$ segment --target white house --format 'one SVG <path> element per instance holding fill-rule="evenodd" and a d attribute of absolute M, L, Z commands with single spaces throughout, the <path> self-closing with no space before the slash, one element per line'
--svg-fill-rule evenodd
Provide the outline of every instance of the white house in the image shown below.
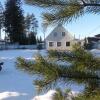
<path fill-rule="evenodd" d="M 77 42 L 71 34 L 71 33 L 68 32 L 63 26 L 59 24 L 47 37 L 46 40 L 46 49 L 49 50 L 71 50 L 72 49 L 72 45 L 76 43 Z"/>

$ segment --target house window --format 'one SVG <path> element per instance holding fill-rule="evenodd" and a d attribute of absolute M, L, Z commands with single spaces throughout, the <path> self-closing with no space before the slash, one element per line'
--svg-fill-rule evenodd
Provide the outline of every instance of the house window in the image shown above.
<path fill-rule="evenodd" d="M 61 42 L 57 42 L 57 46 L 60 47 L 61 46 Z"/>
<path fill-rule="evenodd" d="M 52 47 L 53 46 L 53 42 L 49 42 L 49 46 Z"/>
<path fill-rule="evenodd" d="M 65 36 L 65 32 L 62 32 L 62 36 L 64 37 Z"/>
<path fill-rule="evenodd" d="M 70 42 L 66 42 L 66 46 L 70 46 Z"/>

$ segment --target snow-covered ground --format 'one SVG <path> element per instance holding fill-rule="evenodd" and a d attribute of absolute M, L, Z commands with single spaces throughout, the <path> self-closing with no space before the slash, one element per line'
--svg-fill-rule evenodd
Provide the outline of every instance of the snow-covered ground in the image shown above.
<path fill-rule="evenodd" d="M 33 97 L 37 95 L 35 88 L 35 86 L 33 84 L 33 80 L 35 76 L 29 75 L 29 74 L 24 72 L 17 69 L 16 70 L 15 64 L 16 58 L 20 56 L 25 58 L 28 59 L 34 59 L 34 58 L 37 53 L 41 53 L 43 55 L 47 54 L 45 50 L 40 51 L 36 50 L 3 50 L 5 51 L 0 51 L 0 60 L 4 62 L 3 70 L 0 73 L 0 100 L 32 100 Z M 83 89 L 83 88 L 81 85 L 80 87 L 75 84 L 71 86 L 70 86 L 73 90 L 74 91 L 79 91 Z"/>
<path fill-rule="evenodd" d="M 33 97 L 34 96 L 36 95 L 36 91 L 34 86 L 33 83 L 33 78 L 35 77 L 24 72 L 22 72 L 17 69 L 16 70 L 15 64 L 16 58 L 20 56 L 24 57 L 28 59 L 34 58 L 34 56 L 39 52 L 36 50 L 8 50 L 6 51 L 0 51 L 0 58 L 1 58 L 0 60 L 4 62 L 3 70 L 0 73 L 0 100 L 31 100 Z M 43 55 L 44 51 L 41 51 L 40 51 L 40 53 L 42 52 Z"/>
<path fill-rule="evenodd" d="M 94 49 L 90 50 L 91 53 L 96 57 L 100 58 L 100 49 Z"/>

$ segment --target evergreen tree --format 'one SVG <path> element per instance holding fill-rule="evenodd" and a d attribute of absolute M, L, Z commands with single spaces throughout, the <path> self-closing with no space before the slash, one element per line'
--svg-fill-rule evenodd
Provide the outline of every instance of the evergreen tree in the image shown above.
<path fill-rule="evenodd" d="M 0 40 L 1 38 L 1 30 L 3 27 L 4 20 L 4 16 L 3 11 L 4 13 L 3 7 L 0 1 Z"/>
<path fill-rule="evenodd" d="M 36 40 L 38 44 L 39 42 L 39 38 L 37 36 Z"/>
<path fill-rule="evenodd" d="M 41 37 L 37 37 L 37 43 L 42 43 L 43 41 L 42 42 L 42 37 L 40 36 Z"/>
<path fill-rule="evenodd" d="M 26 44 L 36 44 L 36 37 L 38 25 L 38 22 L 33 14 L 27 14 L 27 16 L 25 18 L 25 26 L 27 37 L 28 42 L 27 40 L 28 43 Z"/>
<path fill-rule="evenodd" d="M 39 50 L 43 49 L 43 43 L 42 45 L 43 40 L 42 42 L 42 38 L 41 35 L 39 39 L 37 36 L 37 49 Z"/>
<path fill-rule="evenodd" d="M 29 35 L 28 40 L 30 45 L 31 44 L 32 46 L 32 44 L 36 44 L 36 37 L 32 31 Z"/>
<path fill-rule="evenodd" d="M 26 33 L 29 33 L 30 31 L 30 22 L 31 24 L 30 15 L 28 13 L 27 16 L 25 18 L 25 25 Z"/>
<path fill-rule="evenodd" d="M 7 33 L 9 38 L 11 39 L 9 40 L 13 43 L 17 43 L 22 44 L 24 43 L 23 39 L 27 38 L 26 37 L 24 33 L 24 27 L 25 29 L 24 25 L 24 21 L 23 12 L 21 6 L 21 0 L 7 0 L 6 4 L 5 5 L 5 10 L 4 14 L 5 16 L 5 20 L 4 24 L 6 33 Z"/>
<path fill-rule="evenodd" d="M 35 17 L 33 13 L 31 16 L 31 31 L 35 33 L 36 36 L 38 26 L 38 22 Z"/>
<path fill-rule="evenodd" d="M 42 37 L 40 36 L 39 42 L 42 43 Z"/>
<path fill-rule="evenodd" d="M 27 33 L 34 32 L 34 36 L 35 35 L 37 34 L 38 22 L 35 17 L 34 14 L 27 14 L 26 18 L 25 16 L 25 21 L 26 31 Z"/>
<path fill-rule="evenodd" d="M 40 36 L 41 37 L 37 37 L 36 41 L 37 39 L 37 43 L 42 43 L 43 41 L 42 42 L 42 37 Z"/>

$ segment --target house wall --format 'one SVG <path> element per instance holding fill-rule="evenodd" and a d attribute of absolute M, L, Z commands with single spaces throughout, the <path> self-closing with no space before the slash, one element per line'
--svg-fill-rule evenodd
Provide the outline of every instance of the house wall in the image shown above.
<path fill-rule="evenodd" d="M 46 46 L 47 50 L 69 50 L 67 51 L 72 50 L 73 45 L 77 42 L 73 40 L 74 41 L 70 41 L 62 40 L 63 41 L 59 41 L 57 42 L 61 42 L 61 46 L 59 46 L 58 48 L 57 43 L 56 41 L 46 41 Z M 54 42 L 54 45 L 51 47 L 49 46 L 49 42 Z M 66 42 L 70 42 L 70 46 L 66 46 Z"/>
<path fill-rule="evenodd" d="M 59 26 L 59 25 L 47 36 L 46 41 L 46 49 L 49 50 L 71 50 L 73 45 L 74 45 L 76 41 L 74 41 L 74 37 L 67 31 L 66 30 L 63 26 Z M 49 42 L 53 42 L 55 44 L 51 47 L 50 45 L 49 47 Z M 61 42 L 61 46 L 58 47 L 57 44 L 57 42 Z M 66 46 L 66 42 L 70 42 L 70 46 Z M 62 36 L 62 32 L 66 33 L 65 34 L 65 36 Z M 56 32 L 57 35 L 55 35 Z"/>

